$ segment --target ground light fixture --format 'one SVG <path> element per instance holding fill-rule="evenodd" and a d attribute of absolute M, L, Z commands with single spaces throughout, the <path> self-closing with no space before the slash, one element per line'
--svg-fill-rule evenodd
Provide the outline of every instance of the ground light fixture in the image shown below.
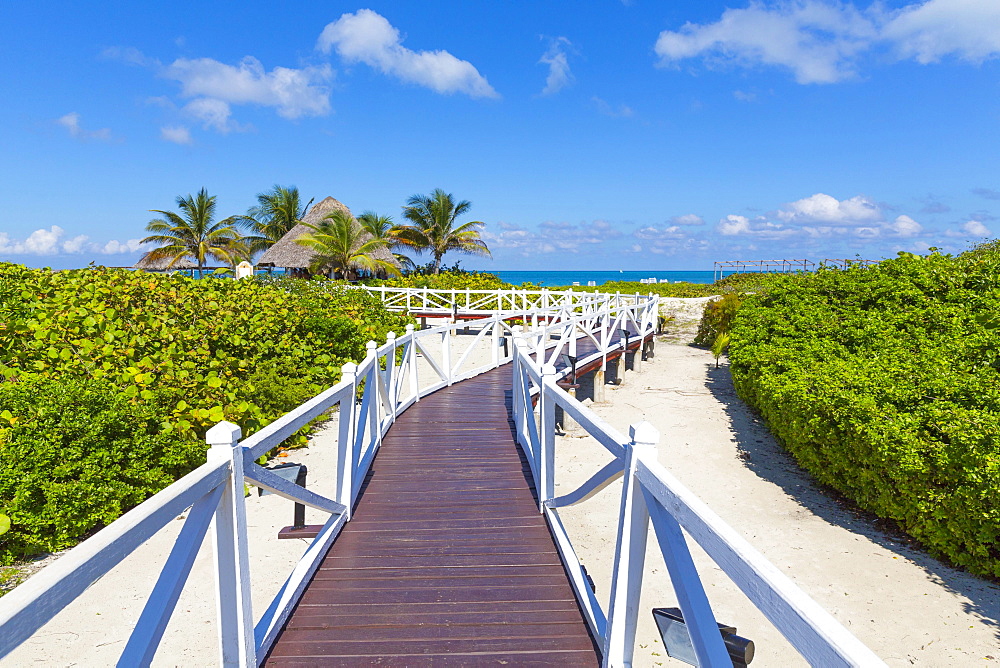
<path fill-rule="evenodd" d="M 301 487 L 306 487 L 307 466 L 289 462 L 285 462 L 268 468 L 268 470 L 289 482 L 292 482 Z M 305 506 L 300 503 L 295 503 L 292 529 L 302 529 L 305 525 Z M 263 488 L 258 488 L 259 496 L 272 494 L 272 492 Z"/>
<path fill-rule="evenodd" d="M 680 608 L 653 608 L 652 613 L 667 653 L 671 657 L 694 666 L 699 665 Z M 744 668 L 753 660 L 755 648 L 752 640 L 736 635 L 737 628 L 720 623 L 718 625 L 726 648 L 735 668 Z"/>
<path fill-rule="evenodd" d="M 576 385 L 577 379 L 576 369 L 577 357 L 565 353 L 560 355 L 561 359 L 566 367 L 570 368 L 571 372 L 570 376 L 572 385 Z"/>

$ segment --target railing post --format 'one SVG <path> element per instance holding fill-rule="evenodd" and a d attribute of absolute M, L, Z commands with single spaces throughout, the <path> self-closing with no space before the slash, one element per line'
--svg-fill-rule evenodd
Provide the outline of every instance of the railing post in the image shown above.
<path fill-rule="evenodd" d="M 492 328 L 492 334 L 491 367 L 494 368 L 498 367 L 500 363 L 500 341 L 502 328 L 499 320 L 495 320 L 491 326 Z"/>
<path fill-rule="evenodd" d="M 346 520 L 351 520 L 353 501 L 353 484 L 354 470 L 357 465 L 354 446 L 357 405 L 356 401 L 357 391 L 357 364 L 349 362 L 342 366 L 342 381 L 351 382 L 349 395 L 340 401 L 338 433 L 336 501 L 346 507 Z"/>
<path fill-rule="evenodd" d="M 391 331 L 386 334 L 386 340 L 387 344 L 391 344 L 387 353 L 386 360 L 385 380 L 386 392 L 388 403 L 387 411 L 390 418 L 390 424 L 395 421 L 397 408 L 396 375 L 396 333 Z"/>
<path fill-rule="evenodd" d="M 523 428 L 522 422 L 524 415 L 524 408 L 521 401 L 522 392 L 521 387 L 524 375 L 520 367 L 521 361 L 519 351 L 525 344 L 521 325 L 515 325 L 512 329 L 512 354 L 513 384 L 512 409 L 515 425 L 520 439 Z"/>
<path fill-rule="evenodd" d="M 447 377 L 444 379 L 449 386 L 453 383 L 451 361 L 451 335 L 452 331 L 449 327 L 441 332 L 442 340 L 442 368 L 445 372 Z"/>
<path fill-rule="evenodd" d="M 551 390 L 556 373 L 555 366 L 546 363 L 541 369 L 538 405 L 539 409 L 539 440 L 540 444 L 536 468 L 539 472 L 539 487 L 538 491 L 539 511 L 543 513 L 545 508 L 545 502 L 554 498 L 555 436 L 555 400 L 548 394 Z"/>
<path fill-rule="evenodd" d="M 207 431 L 206 441 L 210 446 L 207 459 L 211 462 L 230 461 L 230 473 L 213 520 L 214 527 L 213 538 L 216 567 L 216 582 L 218 630 L 221 666 L 256 667 L 256 660 L 250 582 L 246 511 L 244 500 L 243 453 L 239 443 L 242 434 L 241 427 L 224 420 Z"/>
<path fill-rule="evenodd" d="M 633 654 L 649 522 L 649 514 L 640 484 L 635 476 L 637 461 L 640 457 L 656 461 L 659 432 L 646 421 L 630 426 L 629 431 L 632 441 L 627 447 L 619 522 L 608 615 L 608 622 L 603 667 L 608 668 L 623 668 L 631 665 Z"/>
<path fill-rule="evenodd" d="M 408 361 L 409 367 L 408 371 L 411 396 L 415 397 L 415 401 L 420 401 L 417 356 L 416 337 L 414 333 L 415 329 L 413 324 L 406 325 L 406 334 L 409 338 L 409 359 Z"/>
<path fill-rule="evenodd" d="M 382 421 L 381 411 L 384 407 L 378 390 L 378 383 L 382 379 L 377 356 L 377 345 L 374 340 L 366 343 L 366 359 L 371 358 L 372 364 L 365 383 L 365 393 L 371 392 L 368 404 L 369 416 L 368 432 L 372 438 L 372 447 L 377 449 L 381 445 L 382 435 L 381 425 Z"/>

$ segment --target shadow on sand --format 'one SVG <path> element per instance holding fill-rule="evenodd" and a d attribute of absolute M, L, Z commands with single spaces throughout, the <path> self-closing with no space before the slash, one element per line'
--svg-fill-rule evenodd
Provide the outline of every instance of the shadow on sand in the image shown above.
<path fill-rule="evenodd" d="M 974 616 L 992 629 L 996 638 L 1000 642 L 1000 584 L 975 576 L 952 567 L 932 557 L 911 538 L 889 523 L 858 507 L 834 490 L 821 485 L 799 466 L 791 455 L 777 444 L 763 419 L 754 414 L 736 394 L 728 365 L 724 364 L 720 368 L 708 367 L 706 386 L 715 398 L 723 404 L 732 424 L 733 433 L 744 465 L 759 477 L 777 485 L 803 507 L 831 524 L 845 528 L 911 561 L 921 567 L 932 581 L 967 600 L 963 605 L 965 612 Z"/>

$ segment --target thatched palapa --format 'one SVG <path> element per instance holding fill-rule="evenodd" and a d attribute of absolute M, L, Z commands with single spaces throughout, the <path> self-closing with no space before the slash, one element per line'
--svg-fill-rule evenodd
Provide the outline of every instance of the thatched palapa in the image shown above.
<path fill-rule="evenodd" d="M 313 205 L 302 221 L 269 248 L 259 259 L 258 266 L 282 268 L 293 274 L 307 272 L 315 254 L 314 250 L 295 241 L 312 230 L 303 223 L 318 225 L 324 217 L 337 210 L 353 215 L 348 207 L 333 197 L 327 197 Z M 388 248 L 381 248 L 371 254 L 377 259 L 385 261 L 399 267 L 399 265 Z M 367 241 L 370 237 L 362 237 Z"/>
<path fill-rule="evenodd" d="M 133 267 L 133 269 L 148 271 L 171 271 L 197 269 L 197 264 L 193 262 L 187 257 L 183 257 L 179 259 L 170 267 L 171 258 L 165 257 L 154 259 L 151 258 L 151 253 L 147 252 Z"/>

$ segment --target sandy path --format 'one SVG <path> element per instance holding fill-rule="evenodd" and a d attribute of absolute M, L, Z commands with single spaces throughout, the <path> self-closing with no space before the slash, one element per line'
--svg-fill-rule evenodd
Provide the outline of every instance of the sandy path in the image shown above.
<path fill-rule="evenodd" d="M 690 489 L 890 665 L 957 666 L 1000 665 L 1000 587 L 944 565 L 873 526 L 871 520 L 845 509 L 809 479 L 736 396 L 726 364 L 717 370 L 709 352 L 687 346 L 659 344 L 653 363 L 646 362 L 641 373 L 627 372 L 623 386 L 608 390 L 608 404 L 593 406 L 599 415 L 626 435 L 629 424 L 647 419 L 662 433 L 658 459 Z M 806 663 L 697 546 L 692 550 L 718 618 L 756 642 L 755 666 L 794 666 Z M 607 604 L 621 486 L 619 482 L 581 505 L 562 512 L 581 559 L 597 582 L 597 593 Z M 635 666 L 685 665 L 665 656 L 649 611 L 653 607 L 677 605 L 654 539 L 650 536 Z M 559 492 L 569 492 L 611 458 L 590 437 L 564 437 L 557 442 Z"/>

